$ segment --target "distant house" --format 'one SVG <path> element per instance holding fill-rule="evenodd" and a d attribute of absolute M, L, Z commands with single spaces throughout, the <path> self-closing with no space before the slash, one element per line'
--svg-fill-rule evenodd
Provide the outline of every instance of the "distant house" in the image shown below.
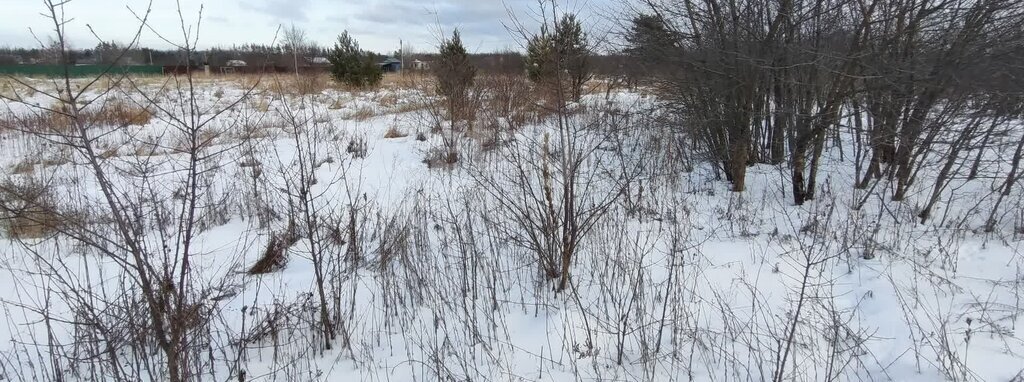
<path fill-rule="evenodd" d="M 24 60 L 21 56 L 13 54 L 5 54 L 0 56 L 0 65 L 17 65 L 24 64 Z"/>
<path fill-rule="evenodd" d="M 380 66 L 383 72 L 399 72 L 402 68 L 402 61 L 393 57 L 391 57 L 379 63 Z"/>
<path fill-rule="evenodd" d="M 413 61 L 412 69 L 414 70 L 421 71 L 429 70 L 430 68 L 430 62 L 418 60 L 418 59 Z"/>
<path fill-rule="evenodd" d="M 331 65 L 330 64 L 330 62 L 328 58 L 324 57 L 311 57 L 306 59 L 308 61 L 310 65 L 319 66 Z"/>
<path fill-rule="evenodd" d="M 225 66 L 232 67 L 243 67 L 247 66 L 247 62 L 240 60 L 228 60 L 225 65 Z"/>

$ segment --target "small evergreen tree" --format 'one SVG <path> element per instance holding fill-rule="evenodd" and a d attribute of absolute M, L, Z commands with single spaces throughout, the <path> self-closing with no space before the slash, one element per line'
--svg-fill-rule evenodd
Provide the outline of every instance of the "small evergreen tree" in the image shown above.
<path fill-rule="evenodd" d="M 438 62 L 434 69 L 434 73 L 437 78 L 437 92 L 446 99 L 448 111 L 453 124 L 457 120 L 471 118 L 472 114 L 469 103 L 469 94 L 475 80 L 476 69 L 469 61 L 469 57 L 465 48 L 462 43 L 459 32 L 455 30 L 451 38 L 443 41 L 439 47 L 439 55 Z"/>
<path fill-rule="evenodd" d="M 582 94 L 582 87 L 585 82 L 590 79 L 591 73 L 589 58 L 590 53 L 587 41 L 587 37 L 580 22 L 574 14 L 565 14 L 561 20 L 556 23 L 554 32 L 550 33 L 546 27 L 542 27 L 540 34 L 534 36 L 528 41 L 526 62 L 527 74 L 531 81 L 544 86 L 549 86 L 566 94 L 574 101 L 579 101 Z"/>
<path fill-rule="evenodd" d="M 556 49 L 558 49 L 558 57 L 561 61 L 560 68 L 566 72 L 571 99 L 578 102 L 582 95 L 582 87 L 591 77 L 591 68 L 589 60 L 590 53 L 586 35 L 581 24 L 574 14 L 566 14 L 556 26 L 554 36 Z"/>
<path fill-rule="evenodd" d="M 542 26 L 540 34 L 532 36 L 528 42 L 527 48 L 526 61 L 527 76 L 532 82 L 540 84 L 545 82 L 554 81 L 557 73 L 556 53 L 553 38 L 548 31 L 547 26 Z"/>
<path fill-rule="evenodd" d="M 375 86 L 380 83 L 383 76 L 382 69 L 375 63 L 371 54 L 360 49 L 357 42 L 345 31 L 339 37 L 328 57 L 331 67 L 330 71 L 333 78 L 338 82 L 357 87 Z"/>

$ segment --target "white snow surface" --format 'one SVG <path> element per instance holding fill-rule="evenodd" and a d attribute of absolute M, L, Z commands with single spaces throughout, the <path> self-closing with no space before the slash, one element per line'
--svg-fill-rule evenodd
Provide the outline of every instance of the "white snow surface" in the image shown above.
<path fill-rule="evenodd" d="M 904 202 L 888 201 L 885 180 L 872 190 L 855 190 L 851 149 L 829 148 L 821 166 L 818 197 L 802 206 L 792 205 L 786 166 L 756 165 L 749 169 L 746 192 L 736 194 L 703 163 L 686 172 L 670 172 L 668 159 L 645 158 L 643 176 L 627 190 L 633 205 L 618 200 L 584 240 L 572 265 L 573 288 L 558 295 L 538 272 L 534 256 L 507 233 L 494 227 L 508 216 L 477 177 L 507 173 L 499 152 L 535 145 L 555 127 L 543 122 L 506 135 L 510 144 L 496 153 L 481 149 L 476 138 L 463 141 L 464 157 L 453 169 L 428 168 L 423 159 L 442 142 L 424 111 L 400 106 L 425 97 L 414 90 L 386 89 L 358 94 L 331 90 L 304 100 L 261 93 L 214 120 L 214 158 L 200 199 L 204 213 L 193 256 L 196 279 L 232 286 L 203 301 L 211 314 L 209 353 L 201 380 L 236 380 L 241 369 L 253 381 L 419 381 L 442 380 L 503 381 L 771 380 L 789 332 L 795 333 L 782 380 L 1004 381 L 1023 380 L 1024 338 L 1019 332 L 1022 288 L 1021 187 L 1016 187 L 996 233 L 980 230 L 1007 161 L 994 152 L 979 180 L 955 180 L 928 222 L 919 224 L 915 211 L 932 190 L 928 166 Z M 77 337 L 66 289 L 116 297 L 138 292 L 116 263 L 66 239 L 0 240 L 0 308 L 0 380 L 53 380 L 48 343 L 71 344 Z M 295 177 L 296 144 L 277 117 L 284 105 L 316 117 L 316 129 L 305 143 L 323 160 L 310 191 L 326 215 L 345 228 L 352 204 L 360 206 L 362 262 L 330 285 L 350 345 L 335 337 L 332 350 L 321 350 L 316 330 L 314 271 L 305 240 L 288 249 L 288 264 L 278 272 L 253 276 L 244 271 L 259 258 L 273 231 L 282 229 L 288 201 L 281 190 Z M 102 198 L 88 167 L 51 143 L 6 130 L 0 143 L 0 163 L 5 180 L 45 179 L 70 206 L 102 212 Z M 174 130 L 159 117 L 149 123 L 100 137 L 97 145 L 118 152 L 107 162 L 121 191 L 141 189 L 126 171 L 139 166 L 154 166 L 153 197 L 173 202 L 185 157 L 173 151 Z M 205 84 L 199 90 L 201 106 L 224 106 L 243 91 L 232 84 Z M 63 156 L 70 161 L 17 174 L 10 169 L 27 158 Z M 241 144 L 241 121 L 262 120 L 264 128 L 256 145 Z M 629 108 L 651 108 L 651 98 L 622 91 L 610 102 Z M 276 334 L 240 341 L 276 311 L 281 313 Z M 388 247 L 400 229 L 409 226 L 409 250 L 391 259 Z M 85 364 L 61 363 L 69 380 L 94 380 Z M 263 228 L 254 211 L 262 200 L 279 215 Z M 265 185 L 255 191 L 246 160 L 260 161 Z M 352 155 L 346 148 L 357 137 L 368 143 L 365 158 Z M 327 248 L 333 258 L 341 259 L 353 242 Z M 139 139 L 164 143 L 143 157 Z M 60 259 L 63 284 L 53 280 L 50 264 Z M 361 107 L 375 110 L 373 118 L 350 118 Z M 25 113 L 25 105 L 5 104 L 3 113 Z M 603 93 L 583 101 L 595 108 L 605 104 Z M 384 139 L 389 128 L 397 128 L 409 136 Z M 380 105 L 385 96 L 399 98 L 398 105 Z M 139 378 L 162 380 L 159 371 Z M 38 94 L 31 102 L 47 104 Z M 339 99 L 344 107 L 327 107 Z M 651 139 L 638 132 L 632 139 Z"/>

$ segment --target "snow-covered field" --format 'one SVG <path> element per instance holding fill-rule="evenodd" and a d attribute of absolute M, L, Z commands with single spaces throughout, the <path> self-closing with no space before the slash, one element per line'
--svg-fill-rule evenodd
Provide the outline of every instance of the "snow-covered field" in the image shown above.
<path fill-rule="evenodd" d="M 915 211 L 928 195 L 937 163 L 926 166 L 905 202 L 888 201 L 886 180 L 867 190 L 855 190 L 851 148 L 829 147 L 822 164 L 817 198 L 801 207 L 791 203 L 786 165 L 750 167 L 745 193 L 734 193 L 700 161 L 684 172 L 668 131 L 651 123 L 655 102 L 642 94 L 624 92 L 589 95 L 571 121 L 580 156 L 579 211 L 603 206 L 577 248 L 569 288 L 557 294 L 527 242 L 541 213 L 545 178 L 560 191 L 563 169 L 548 160 L 567 151 L 553 120 L 529 121 L 522 128 L 451 133 L 427 104 L 430 98 L 419 90 L 398 88 L 352 93 L 329 89 L 311 96 L 279 94 L 260 89 L 230 108 L 246 92 L 238 83 L 203 82 L 197 90 L 199 113 L 190 114 L 181 95 L 156 83 L 140 85 L 159 107 L 132 91 L 112 92 L 98 99 L 128 98 L 157 111 L 145 126 L 96 127 L 91 144 L 104 153 L 100 162 L 154 266 L 177 278 L 182 259 L 168 254 L 187 253 L 191 269 L 185 277 L 197 321 L 189 324 L 187 357 L 197 380 L 336 381 L 791 380 L 1024 381 L 1024 336 L 1015 330 L 1022 311 L 1022 186 L 1006 198 L 996 232 L 981 231 L 1006 168 L 1005 150 L 993 150 L 976 180 L 955 179 L 927 223 L 919 224 Z M 117 255 L 127 252 L 94 169 L 80 152 L 42 136 L 2 129 L 0 165 L 5 183 L 45 185 L 61 210 L 72 211 L 96 242 L 89 246 L 63 234 L 0 241 L 0 308 L 0 380 L 165 380 L 161 353 L 151 337 L 136 269 Z M 174 118 L 195 116 L 204 122 L 199 145 L 194 247 L 182 253 L 181 211 L 189 198 L 187 136 Z M 283 268 L 264 274 L 248 274 L 274 237 L 288 231 L 289 215 L 298 225 Z M 428 166 L 424 160 L 445 146 L 458 148 L 461 160 L 449 167 Z M 29 112 L 30 106 L 6 102 L 0 112 L 7 118 Z M 321 304 L 335 325 L 333 339 L 322 335 Z M 26 102 L 48 106 L 46 95 L 34 94 Z"/>

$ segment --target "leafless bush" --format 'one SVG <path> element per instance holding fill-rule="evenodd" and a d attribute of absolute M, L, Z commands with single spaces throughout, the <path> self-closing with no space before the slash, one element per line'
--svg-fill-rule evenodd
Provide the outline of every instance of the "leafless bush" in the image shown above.
<path fill-rule="evenodd" d="M 355 158 L 363 158 L 366 156 L 368 149 L 368 145 L 365 139 L 366 138 L 356 137 L 350 139 L 346 148 L 346 152 L 350 154 Z"/>
<path fill-rule="evenodd" d="M 528 122 L 537 120 L 533 117 L 533 109 L 534 101 L 529 83 L 524 75 L 518 74 L 500 74 L 483 76 L 478 81 L 483 97 L 482 111 L 485 122 L 494 124 L 487 126 L 492 130 L 498 131 L 506 129 L 513 130 L 518 130 Z"/>

